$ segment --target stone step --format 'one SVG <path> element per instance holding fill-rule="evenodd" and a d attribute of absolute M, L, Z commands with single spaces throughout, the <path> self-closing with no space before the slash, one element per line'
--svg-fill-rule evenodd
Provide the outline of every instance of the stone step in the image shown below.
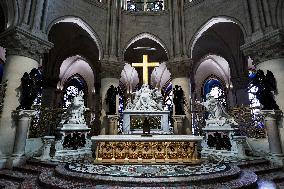
<path fill-rule="evenodd" d="M 29 159 L 28 161 L 27 159 L 27 164 L 29 165 L 33 165 L 42 167 L 51 168 L 55 168 L 58 164 L 57 162 L 45 161 L 41 161 L 37 159 Z"/>
<path fill-rule="evenodd" d="M 65 179 L 61 177 L 57 177 L 54 173 L 53 171 L 47 171 L 40 174 L 38 180 L 38 184 L 43 188 L 52 188 L 57 189 L 82 188 L 92 188 L 95 186 L 95 182 L 87 182 L 81 181 L 83 182 L 76 181 L 69 179 L 66 177 L 68 180 Z"/>
<path fill-rule="evenodd" d="M 11 170 L 4 169 L 6 170 L 1 170 L 0 173 L 0 178 L 1 178 L 17 182 L 22 182 L 26 179 L 31 177 L 27 174 Z"/>
<path fill-rule="evenodd" d="M 38 180 L 39 184 L 42 188 L 57 188 L 61 189 L 70 188 L 87 188 L 122 188 L 127 186 L 131 188 L 132 187 L 145 187 L 149 188 L 154 187 L 170 187 L 201 188 L 199 189 L 206 188 L 230 188 L 234 189 L 241 188 L 256 188 L 257 175 L 251 171 L 241 171 L 236 167 L 234 167 L 238 170 L 232 170 L 231 176 L 226 171 L 218 175 L 205 176 L 201 175 L 197 179 L 193 176 L 184 181 L 180 180 L 175 180 L 168 182 L 157 182 L 152 182 L 146 181 L 151 178 L 139 178 L 139 182 L 136 181 L 134 182 L 132 177 L 126 177 L 123 181 L 116 177 L 115 180 L 108 179 L 103 181 L 98 177 L 92 174 L 78 174 L 74 172 L 69 172 L 69 174 L 67 170 L 64 170 L 64 166 L 58 166 L 54 172 L 50 170 L 45 172 L 41 173 Z M 165 180 L 172 180 L 172 177 Z M 163 177 L 158 180 L 165 178 Z"/>
<path fill-rule="evenodd" d="M 280 181 L 278 182 L 284 181 L 284 171 L 282 170 L 278 171 L 277 171 L 265 174 L 258 175 L 259 179 L 267 180 L 271 180 L 276 182 Z"/>
<path fill-rule="evenodd" d="M 257 175 L 250 171 L 243 171 L 238 178 L 230 181 L 217 183 L 221 180 L 216 180 L 215 183 L 208 184 L 204 184 L 200 185 L 199 184 L 187 185 L 182 185 L 177 187 L 178 188 L 182 188 L 199 189 L 211 189 L 215 188 L 222 189 L 253 189 L 257 188 Z M 133 189 L 137 187 L 128 186 L 114 185 L 108 184 L 110 185 L 105 184 L 103 185 L 96 185 L 96 188 L 110 188 Z M 148 187 L 147 185 L 147 188 L 169 188 L 173 189 L 176 188 L 176 187 L 172 187 L 162 186 L 156 185 L 156 187 Z"/>
<path fill-rule="evenodd" d="M 23 173 L 27 173 L 31 174 L 36 175 L 40 174 L 41 172 L 46 170 L 48 169 L 52 169 L 54 168 L 49 168 L 45 167 L 38 165 L 40 166 L 34 165 L 26 164 L 21 166 L 15 167 L 13 169 L 14 171 L 23 172 Z"/>
<path fill-rule="evenodd" d="M 9 180 L 2 178 L 0 178 L 0 189 L 18 189 L 20 188 L 20 184 L 17 182 Z"/>
<path fill-rule="evenodd" d="M 254 166 L 249 168 L 242 169 L 245 170 L 249 170 L 254 172 L 258 175 L 263 175 L 275 172 L 282 171 L 283 169 L 283 167 L 282 166 L 270 165 L 256 165 L 258 166 Z"/>
<path fill-rule="evenodd" d="M 14 170 L 15 169 L 11 170 L 6 169 L 1 171 L 0 172 L 0 177 L 7 180 L 7 181 L 16 182 L 18 186 L 19 185 L 21 189 L 40 189 L 39 185 L 37 184 L 37 180 L 38 174 L 32 174 L 28 172 L 22 170 L 18 171 Z"/>
<path fill-rule="evenodd" d="M 38 178 L 37 177 L 33 177 L 35 178 L 27 179 L 21 183 L 21 189 L 41 189 L 43 188 L 39 186 L 38 182 Z"/>
<path fill-rule="evenodd" d="M 280 182 L 275 182 L 278 188 L 280 189 L 284 189 L 284 180 Z"/>
<path fill-rule="evenodd" d="M 235 163 L 233 163 L 242 169 L 245 168 L 247 168 L 259 165 L 268 165 L 271 163 L 268 160 L 264 159 L 257 159 L 253 160 L 248 160 L 242 161 Z"/>

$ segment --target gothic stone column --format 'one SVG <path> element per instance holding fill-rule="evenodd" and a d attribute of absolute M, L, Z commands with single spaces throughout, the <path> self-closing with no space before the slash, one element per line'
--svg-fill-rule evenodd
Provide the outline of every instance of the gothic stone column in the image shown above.
<path fill-rule="evenodd" d="M 265 125 L 268 137 L 269 147 L 270 151 L 270 155 L 267 157 L 266 158 L 270 160 L 272 163 L 281 165 L 282 167 L 284 163 L 284 158 L 283 151 L 281 147 L 281 142 L 279 134 L 278 124 L 280 119 L 282 119 L 283 116 L 281 111 L 279 110 L 262 110 L 262 113 L 264 116 Z"/>
<path fill-rule="evenodd" d="M 0 168 L 4 166 L 7 159 L 12 152 L 15 138 L 15 132 L 16 128 L 12 124 L 12 119 L 11 115 L 12 111 L 16 109 L 19 105 L 19 91 L 21 83 L 21 79 L 24 73 L 27 72 L 29 73 L 32 68 L 38 68 L 38 62 L 42 53 L 47 52 L 48 49 L 52 47 L 52 44 L 46 41 L 44 41 L 29 34 L 19 28 L 14 28 L 5 32 L 1 34 L 0 39 L 0 45 L 7 49 L 7 60 L 5 66 L 5 70 L 3 78 L 3 81 L 8 80 L 6 94 L 4 100 L 3 107 L 3 111 L 1 115 L 0 124 L 0 137 L 2 142 L 0 144 Z"/>
<path fill-rule="evenodd" d="M 25 157 L 25 148 L 27 136 L 31 121 L 32 116 L 36 113 L 35 112 L 34 110 L 17 110 L 12 112 L 13 120 L 15 124 L 16 128 L 15 140 L 14 142 L 12 158 L 11 156 L 8 163 L 8 167 L 12 167 L 21 165 L 21 164 L 25 163 L 26 158 Z"/>
<path fill-rule="evenodd" d="M 185 116 L 183 128 L 181 134 L 188 134 L 188 135 L 192 134 L 191 116 L 190 109 L 191 104 L 189 103 L 191 102 L 190 95 L 190 81 L 189 76 L 192 60 L 188 59 L 185 59 L 181 61 L 170 61 L 166 64 L 171 74 L 173 89 L 175 85 L 177 85 L 181 86 L 184 92 L 185 103 L 184 108 L 185 112 Z"/>
<path fill-rule="evenodd" d="M 282 154 L 281 142 L 277 123 L 277 119 L 279 119 L 281 115 L 281 111 L 277 110 L 278 111 L 270 110 L 262 110 L 262 113 L 264 116 L 265 125 L 268 137 L 270 153 L 273 154 Z"/>
<path fill-rule="evenodd" d="M 253 63 L 257 69 L 261 69 L 266 73 L 267 70 L 269 70 L 273 73 L 275 78 L 277 82 L 278 93 L 275 97 L 275 99 L 280 108 L 281 111 L 284 112 L 284 69 L 284 32 L 279 30 L 275 30 L 259 40 L 245 45 L 241 47 L 245 55 L 252 57 Z M 280 128 L 280 133 L 282 144 L 282 152 L 284 149 L 284 130 L 283 125 Z"/>
<path fill-rule="evenodd" d="M 42 107 L 45 107 L 54 108 L 55 105 L 57 105 L 57 97 L 58 91 L 57 87 L 58 79 L 46 78 L 44 78 L 43 81 L 42 101 Z"/>
<path fill-rule="evenodd" d="M 119 86 L 119 81 L 122 70 L 124 66 L 125 65 L 121 62 L 113 62 L 105 60 L 101 60 L 101 85 L 100 94 L 102 106 L 100 121 L 101 119 L 101 132 L 100 132 L 102 135 L 107 134 L 114 131 L 110 131 L 108 127 L 108 122 L 106 114 L 107 110 L 107 105 L 105 100 L 107 91 L 110 87 L 112 84 L 115 88 Z M 117 96 L 117 108 L 115 109 L 118 109 L 119 101 Z M 118 112 L 117 110 L 116 114 L 117 116 Z"/>
<path fill-rule="evenodd" d="M 233 95 L 235 99 L 233 104 L 231 105 L 249 105 L 248 89 L 248 76 L 244 76 L 236 78 L 231 78 L 232 84 L 233 82 L 233 87 L 231 90 L 230 88 L 228 89 L 233 91 Z"/>

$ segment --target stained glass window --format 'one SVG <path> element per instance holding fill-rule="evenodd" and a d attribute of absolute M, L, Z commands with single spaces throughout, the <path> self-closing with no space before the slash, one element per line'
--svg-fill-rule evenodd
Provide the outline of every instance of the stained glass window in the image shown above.
<path fill-rule="evenodd" d="M 79 89 L 75 86 L 68 86 L 65 91 L 63 98 L 64 103 L 64 107 L 68 107 L 70 105 L 73 98 L 75 96 L 78 94 L 79 94 Z"/>
<path fill-rule="evenodd" d="M 143 11 L 159 11 L 164 10 L 164 0 L 127 0 L 126 5 L 127 3 L 127 10 L 130 11 L 136 12 Z"/>
<path fill-rule="evenodd" d="M 204 87 L 204 98 L 206 98 L 206 95 L 209 93 L 215 98 L 219 100 L 225 108 L 227 106 L 226 97 L 223 87 L 222 83 L 217 79 L 209 79 L 205 82 Z"/>
<path fill-rule="evenodd" d="M 81 77 L 77 76 L 72 76 L 65 85 L 65 88 L 63 96 L 63 107 L 65 108 L 69 106 L 70 105 L 73 98 L 75 96 L 81 91 L 83 91 L 86 96 L 87 87 L 85 86 L 87 86 L 85 82 Z"/>
<path fill-rule="evenodd" d="M 252 116 L 254 122 L 256 127 L 256 129 L 264 129 L 264 124 L 262 119 L 262 115 L 260 114 L 261 106 L 260 102 L 257 98 L 256 95 L 258 91 L 258 87 L 251 84 L 249 84 L 248 88 L 248 92 L 250 104 Z M 256 76 L 256 71 L 252 69 L 253 70 L 249 70 L 249 78 L 252 79 Z M 263 134 L 262 132 L 261 135 Z M 263 136 L 258 136 L 261 137 Z"/>

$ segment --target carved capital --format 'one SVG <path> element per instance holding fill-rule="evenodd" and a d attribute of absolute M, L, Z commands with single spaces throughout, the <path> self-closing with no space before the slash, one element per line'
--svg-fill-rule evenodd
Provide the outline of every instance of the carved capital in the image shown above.
<path fill-rule="evenodd" d="M 117 122 L 119 120 L 119 116 L 117 115 L 107 115 L 107 117 L 111 123 Z"/>
<path fill-rule="evenodd" d="M 265 120 L 276 120 L 282 117 L 283 117 L 283 112 L 280 110 L 261 110 L 261 114 L 263 115 Z"/>
<path fill-rule="evenodd" d="M 41 138 L 44 145 L 52 145 L 53 144 L 55 140 L 55 136 L 45 136 Z"/>
<path fill-rule="evenodd" d="M 36 111 L 34 110 L 23 110 L 19 109 L 21 110 L 14 110 L 12 113 L 12 117 L 17 120 L 26 119 L 31 119 L 36 113 Z"/>
<path fill-rule="evenodd" d="M 123 69 L 125 64 L 122 62 L 112 61 L 106 60 L 102 60 L 100 61 L 101 69 L 101 78 L 115 78 L 119 79 L 121 75 L 121 73 Z"/>
<path fill-rule="evenodd" d="M 171 78 L 174 79 L 174 78 L 189 77 L 189 75 L 192 65 L 192 60 L 190 59 L 182 59 L 184 60 L 175 61 L 171 61 L 167 62 L 167 67 L 169 70 L 171 74 Z"/>
<path fill-rule="evenodd" d="M 249 56 L 253 59 L 255 65 L 256 65 L 267 60 L 275 59 L 284 57 L 284 32 L 280 30 L 276 30 L 266 35 L 262 38 L 256 41 L 250 43 L 244 44 L 246 45 L 241 46 L 241 50 L 243 51 L 244 55 Z"/>
<path fill-rule="evenodd" d="M 39 61 L 39 60 L 43 53 L 45 53 L 49 51 L 53 46 L 53 44 L 45 40 L 35 36 L 28 32 L 18 27 L 15 27 L 11 29 L 6 31 L 0 35 L 0 45 L 7 49 L 7 55 L 19 55 L 31 58 L 37 61 Z"/>

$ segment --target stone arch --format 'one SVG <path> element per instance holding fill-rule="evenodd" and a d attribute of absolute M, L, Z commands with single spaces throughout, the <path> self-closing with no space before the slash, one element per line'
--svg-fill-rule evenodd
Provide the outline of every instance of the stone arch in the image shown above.
<path fill-rule="evenodd" d="M 101 60 L 102 59 L 104 54 L 103 47 L 102 43 L 98 35 L 95 31 L 89 24 L 79 17 L 75 16 L 65 16 L 54 19 L 51 23 L 50 23 L 46 29 L 46 32 L 48 35 L 51 29 L 55 24 L 62 23 L 71 23 L 75 24 L 81 28 L 85 31 L 86 31 L 96 44 L 99 50 L 99 60 Z"/>
<path fill-rule="evenodd" d="M 85 83 L 87 88 L 86 88 L 84 92 L 87 92 L 86 96 L 87 104 L 92 104 L 92 95 L 95 91 L 95 75 L 96 75 L 89 62 L 86 58 L 79 55 L 74 55 L 76 56 L 71 56 L 67 58 L 62 62 L 61 63 L 60 67 L 59 80 L 57 84 L 57 89 L 63 90 L 67 83 L 69 82 L 70 78 L 72 78 L 76 76 L 80 76 L 80 77 Z"/>
<path fill-rule="evenodd" d="M 197 94 L 196 98 L 201 98 L 202 90 L 203 85 L 206 80 L 214 75 L 216 79 L 217 77 L 221 82 L 224 87 L 224 90 L 231 85 L 231 76 L 230 67 L 228 62 L 224 57 L 214 54 L 208 54 L 200 60 L 199 61 L 193 69 L 194 77 L 193 79 L 196 93 Z"/>
<path fill-rule="evenodd" d="M 284 17 L 283 19 L 284 15 L 284 0 L 278 0 L 276 8 L 276 18 L 277 26 L 282 27 L 284 27 Z"/>
<path fill-rule="evenodd" d="M 135 36 L 128 41 L 123 49 L 123 55 L 124 55 L 128 47 L 132 44 L 141 39 L 146 38 L 150 39 L 154 41 L 160 45 L 161 45 L 161 46 L 165 51 L 169 59 L 169 51 L 165 43 L 157 36 L 150 33 L 144 32 L 146 33 L 141 33 Z"/>
<path fill-rule="evenodd" d="M 241 23 L 241 22 L 234 18 L 226 16 L 221 16 L 219 17 L 213 17 L 211 18 L 196 31 L 195 34 L 191 40 L 188 47 L 189 52 L 188 53 L 189 57 L 193 58 L 192 57 L 192 53 L 196 43 L 198 40 L 202 35 L 204 33 L 211 27 L 216 24 L 221 23 L 233 23 L 239 26 L 242 31 L 245 37 L 247 35 L 247 31 L 246 31 L 244 26 Z"/>
<path fill-rule="evenodd" d="M 227 60 L 223 57 L 219 55 L 215 54 L 209 54 L 207 55 L 199 61 L 193 69 L 195 74 L 199 68 L 201 64 L 208 60 L 212 60 L 212 62 L 217 69 L 219 70 L 221 75 L 218 77 L 222 77 L 222 80 L 226 85 L 229 84 L 230 81 L 229 81 L 231 73 L 230 74 L 230 69 L 229 65 L 228 60 Z"/>
<path fill-rule="evenodd" d="M 0 5 L 1 5 L 4 11 L 4 12 L 6 23 L 7 24 L 6 27 L 7 28 L 17 25 L 18 21 L 19 23 L 20 11 L 20 5 L 19 0 L 2 0 L 1 2 L 0 0 Z"/>

